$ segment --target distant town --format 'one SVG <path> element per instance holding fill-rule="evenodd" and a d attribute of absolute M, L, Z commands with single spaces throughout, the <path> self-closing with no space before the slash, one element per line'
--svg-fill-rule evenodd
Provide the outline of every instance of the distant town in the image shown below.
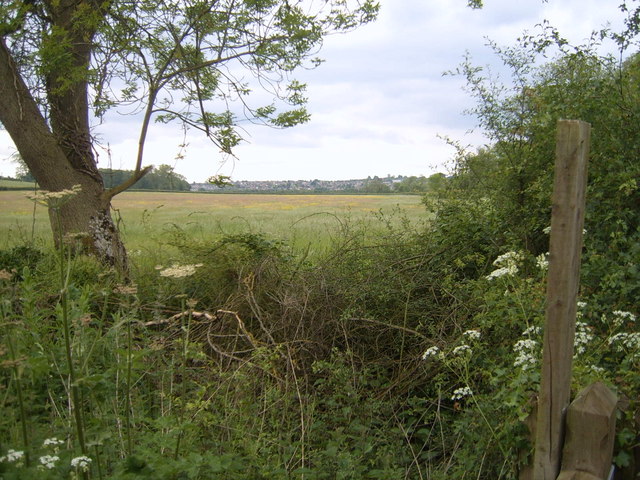
<path fill-rule="evenodd" d="M 411 193 L 418 194 L 438 190 L 446 184 L 447 177 L 440 172 L 429 176 L 401 176 L 403 175 L 380 177 L 376 176 L 361 179 L 339 180 L 287 180 L 257 181 L 245 180 L 235 181 L 225 176 L 213 177 L 206 182 L 197 182 L 189 183 L 183 175 L 179 174 L 169 164 L 155 167 L 135 184 L 130 190 L 141 190 L 222 193 L 366 193 L 374 194 L 395 193 Z M 0 190 L 15 189 L 33 189 L 34 179 L 25 167 L 13 178 L 0 178 Z M 125 182 L 135 173 L 129 170 L 99 169 L 106 188 L 112 188 Z"/>
<path fill-rule="evenodd" d="M 367 179 L 339 180 L 332 180 L 297 180 L 255 181 L 246 180 L 238 181 L 231 181 L 229 185 L 220 186 L 210 183 L 191 183 L 191 191 L 197 191 L 216 192 L 253 191 L 258 192 L 281 191 L 355 191 L 363 189 L 367 183 Z M 398 181 L 395 176 L 389 179 L 386 178 L 380 182 L 392 189 L 393 182 Z"/>
<path fill-rule="evenodd" d="M 438 188 L 445 180 L 445 175 L 437 173 L 429 177 L 419 176 L 393 176 L 379 177 L 375 176 L 364 179 L 336 180 L 290 180 L 256 181 L 245 180 L 237 181 L 231 181 L 227 184 L 219 185 L 212 183 L 191 183 L 191 191 L 227 193 L 239 192 L 250 193 L 286 192 L 295 193 L 421 193 Z"/>

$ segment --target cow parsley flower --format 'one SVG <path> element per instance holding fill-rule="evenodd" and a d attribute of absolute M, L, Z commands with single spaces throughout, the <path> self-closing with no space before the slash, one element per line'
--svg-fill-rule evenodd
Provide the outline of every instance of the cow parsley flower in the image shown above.
<path fill-rule="evenodd" d="M 88 471 L 90 465 L 92 461 L 92 459 L 86 456 L 78 456 L 80 457 L 76 457 L 71 460 L 71 466 L 74 468 L 79 469 L 83 471 Z"/>
<path fill-rule="evenodd" d="M 459 400 L 469 396 L 473 396 L 473 391 L 467 386 L 463 387 L 457 388 L 453 391 L 452 397 L 451 395 L 451 400 Z"/>
<path fill-rule="evenodd" d="M 464 332 L 463 331 L 463 335 L 471 340 L 479 340 L 481 337 L 481 333 L 479 330 L 471 329 Z"/>
<path fill-rule="evenodd" d="M 492 271 L 488 276 L 487 274 L 486 279 L 490 280 L 515 273 L 517 273 L 517 266 L 515 270 L 515 271 L 506 267 L 502 267 Z"/>
<path fill-rule="evenodd" d="M 81 185 L 75 185 L 70 189 L 65 189 L 58 191 L 50 191 L 42 190 L 26 196 L 36 203 L 54 209 L 59 208 L 66 203 L 73 197 L 77 195 L 82 190 Z"/>
<path fill-rule="evenodd" d="M 55 437 L 51 437 L 53 438 L 48 438 L 43 441 L 43 447 L 48 447 L 52 449 L 53 453 L 58 453 L 59 449 L 60 446 L 64 445 L 65 441 L 63 440 L 58 439 Z"/>
<path fill-rule="evenodd" d="M 621 351 L 626 349 L 629 350 L 640 350 L 640 333 L 638 332 L 630 333 L 622 332 L 612 336 L 608 339 L 608 343 L 616 348 L 616 350 Z"/>
<path fill-rule="evenodd" d="M 431 357 L 436 356 L 437 356 L 440 351 L 438 347 L 437 346 L 434 346 L 430 347 L 424 352 L 422 356 L 422 360 L 426 360 Z"/>
<path fill-rule="evenodd" d="M 548 253 L 543 253 L 545 254 L 541 254 L 536 257 L 536 264 L 540 270 L 545 271 L 547 270 L 549 266 Z"/>
<path fill-rule="evenodd" d="M 519 271 L 518 266 L 518 262 L 522 261 L 523 257 L 521 253 L 512 251 L 510 251 L 498 257 L 492 264 L 498 268 L 485 277 L 490 280 L 504 276 L 510 276 L 514 275 Z"/>
<path fill-rule="evenodd" d="M 6 455 L 0 457 L 0 463 L 8 462 L 9 463 L 17 462 L 21 460 L 24 456 L 24 451 L 17 451 L 13 449 L 9 449 Z"/>
<path fill-rule="evenodd" d="M 469 354 L 469 355 L 472 354 L 472 350 L 470 346 L 465 344 L 453 348 L 452 353 L 455 356 L 461 356 Z"/>
<path fill-rule="evenodd" d="M 622 326 L 625 322 L 635 322 L 636 318 L 635 315 L 630 312 L 617 310 L 617 311 L 612 312 L 614 318 L 612 322 L 614 326 L 618 327 Z"/>
<path fill-rule="evenodd" d="M 538 336 L 542 333 L 542 329 L 541 327 L 532 325 L 523 331 L 523 336 Z"/>
<path fill-rule="evenodd" d="M 63 440 L 60 440 L 55 437 L 50 438 L 46 439 L 42 442 L 44 447 L 50 446 L 54 446 L 54 447 L 62 445 L 65 443 Z"/>
<path fill-rule="evenodd" d="M 39 458 L 39 460 L 42 466 L 47 469 L 51 469 L 55 468 L 56 462 L 57 462 L 61 459 L 57 456 L 53 455 L 44 455 Z"/>
<path fill-rule="evenodd" d="M 163 277 L 176 278 L 181 278 L 190 276 L 194 274 L 197 268 L 201 267 L 204 264 L 200 264 L 184 265 L 174 264 L 173 266 L 162 270 L 158 273 Z"/>
<path fill-rule="evenodd" d="M 574 339 L 574 348 L 575 350 L 574 357 L 583 354 L 586 350 L 587 345 L 593 340 L 594 336 L 591 332 L 591 327 L 584 322 L 576 321 L 576 329 Z"/>
<path fill-rule="evenodd" d="M 514 367 L 521 367 L 524 371 L 536 365 L 537 359 L 536 352 L 538 348 L 538 342 L 532 339 L 526 339 L 518 340 L 514 345 L 513 349 L 517 354 L 516 358 L 514 362 Z"/>

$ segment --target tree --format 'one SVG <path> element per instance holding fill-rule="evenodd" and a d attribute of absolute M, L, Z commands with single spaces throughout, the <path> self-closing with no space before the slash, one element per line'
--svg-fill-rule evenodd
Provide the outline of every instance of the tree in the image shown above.
<path fill-rule="evenodd" d="M 549 225 L 557 121 L 564 118 L 585 120 L 592 125 L 586 219 L 585 255 L 582 269 L 583 285 L 588 285 L 591 277 L 603 304 L 624 304 L 640 293 L 640 273 L 636 269 L 640 220 L 640 164 L 637 160 L 640 156 L 640 57 L 637 49 L 640 18 L 640 5 L 633 9 L 626 6 L 628 17 L 625 31 L 616 34 L 606 30 L 596 32 L 588 44 L 574 47 L 549 26 L 539 35 L 523 37 L 518 45 L 494 49 L 512 73 L 512 84 L 506 85 L 486 76 L 483 70 L 466 63 L 460 68 L 478 105 L 472 110 L 491 144 L 473 153 L 459 151 L 454 177 L 448 183 L 456 199 L 439 210 L 448 227 L 455 229 L 455 218 L 459 218 L 462 229 L 486 232 L 475 243 L 527 250 L 536 255 L 548 251 L 548 237 L 543 230 Z M 621 45 L 617 55 L 599 54 L 599 43 L 608 36 Z M 480 204 L 485 212 L 482 229 L 478 219 L 467 214 Z M 541 64 L 540 57 L 555 49 L 556 59 Z"/>
<path fill-rule="evenodd" d="M 34 182 L 35 180 L 29 171 L 28 167 L 18 152 L 14 152 L 10 157 L 11 161 L 16 164 L 16 178 L 23 181 Z"/>
<path fill-rule="evenodd" d="M 61 208 L 58 222 L 50 211 L 54 233 L 88 232 L 93 252 L 106 262 L 126 271 L 126 253 L 110 214 L 111 199 L 141 179 L 152 167 L 143 167 L 144 145 L 152 120 L 163 122 L 178 121 L 186 128 L 201 130 L 226 155 L 242 140 L 237 127 L 240 114 L 252 121 L 283 128 L 308 121 L 304 85 L 289 77 L 298 67 L 319 65 L 322 61 L 314 57 L 327 34 L 348 31 L 375 19 L 379 6 L 372 0 L 328 0 L 321 2 L 282 0 L 250 0 L 184 1 L 150 0 L 127 2 L 120 0 L 0 0 L 0 120 L 37 182 L 44 190 L 59 191 L 80 184 L 81 192 Z M 134 175 L 119 185 L 106 189 L 97 167 L 91 115 L 103 119 L 107 110 L 124 106 L 131 107 L 142 116 Z M 272 93 L 273 101 L 254 106 L 251 83 L 242 77 L 247 74 Z"/>
<path fill-rule="evenodd" d="M 372 179 L 368 179 L 362 189 L 363 192 L 376 194 L 381 193 L 390 193 L 391 189 L 388 184 L 387 184 L 377 176 Z"/>
<path fill-rule="evenodd" d="M 436 193 L 441 191 L 446 188 L 447 176 L 443 173 L 435 173 L 428 177 L 426 184 L 427 185 L 426 192 L 432 192 Z"/>
<path fill-rule="evenodd" d="M 164 164 L 153 169 L 143 177 L 133 186 L 137 189 L 151 190 L 189 191 L 191 186 L 185 177 L 175 172 L 173 167 Z M 134 174 L 134 171 L 107 169 L 99 169 L 106 188 L 112 188 L 124 182 Z"/>

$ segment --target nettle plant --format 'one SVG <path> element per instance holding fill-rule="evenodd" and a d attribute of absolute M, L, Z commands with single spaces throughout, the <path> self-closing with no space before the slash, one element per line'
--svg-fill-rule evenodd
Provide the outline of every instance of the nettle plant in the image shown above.
<path fill-rule="evenodd" d="M 470 319 L 466 329 L 446 346 L 434 345 L 425 350 L 422 356 L 426 368 L 442 367 L 439 376 L 442 400 L 450 405 L 456 422 L 467 438 L 469 447 L 480 451 L 485 446 L 485 455 L 493 454 L 505 460 L 500 475 L 516 468 L 518 462 L 524 463 L 521 451 L 530 449 L 530 435 L 523 423 L 530 418 L 539 388 L 545 312 L 546 274 L 548 267 L 548 253 L 537 256 L 525 251 L 509 251 L 496 258 L 491 272 L 472 283 L 478 298 L 482 298 L 484 305 Z M 637 330 L 636 313 L 620 309 L 604 309 L 600 306 L 590 305 L 589 298 L 581 298 L 578 304 L 574 344 L 573 389 L 575 393 L 596 380 L 603 381 L 616 391 L 624 407 L 619 414 L 615 463 L 620 467 L 628 466 L 638 434 L 634 419 L 639 409 L 637 393 L 640 389 L 640 378 L 637 374 L 640 364 L 640 334 Z"/>

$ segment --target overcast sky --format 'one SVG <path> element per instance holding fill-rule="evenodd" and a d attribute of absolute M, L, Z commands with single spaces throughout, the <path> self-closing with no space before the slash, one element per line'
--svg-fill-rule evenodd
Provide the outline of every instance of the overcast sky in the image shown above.
<path fill-rule="evenodd" d="M 245 132 L 247 142 L 236 150 L 237 160 L 221 164 L 222 156 L 210 142 L 195 133 L 189 136 L 184 159 L 175 160 L 184 137 L 178 125 L 154 125 L 147 142 L 144 164 L 170 164 L 190 181 L 202 181 L 214 174 L 231 175 L 234 180 L 345 179 L 392 175 L 427 175 L 444 170 L 454 151 L 439 137 L 448 136 L 465 144 L 482 145 L 482 132 L 472 131 L 476 121 L 462 112 L 474 103 L 463 90 L 463 79 L 441 75 L 458 67 L 467 50 L 477 65 L 491 65 L 499 71 L 499 62 L 486 45 L 488 38 L 502 45 L 511 45 L 524 31 L 537 32 L 536 25 L 546 19 L 574 43 L 581 43 L 606 23 L 620 24 L 619 0 L 486 0 L 482 10 L 468 9 L 465 0 L 380 0 L 382 7 L 378 21 L 349 34 L 328 37 L 319 56 L 327 61 L 316 70 L 302 72 L 296 77 L 308 85 L 309 110 L 313 116 L 308 124 L 284 130 L 250 125 Z M 110 155 L 100 152 L 99 166 L 129 169 L 134 165 L 137 131 L 134 119 L 113 114 L 96 132 L 110 147 Z M 6 132 L 0 130 L 0 158 L 5 159 L 15 151 Z M 13 175 L 15 165 L 3 159 L 0 164 L 0 174 Z"/>

